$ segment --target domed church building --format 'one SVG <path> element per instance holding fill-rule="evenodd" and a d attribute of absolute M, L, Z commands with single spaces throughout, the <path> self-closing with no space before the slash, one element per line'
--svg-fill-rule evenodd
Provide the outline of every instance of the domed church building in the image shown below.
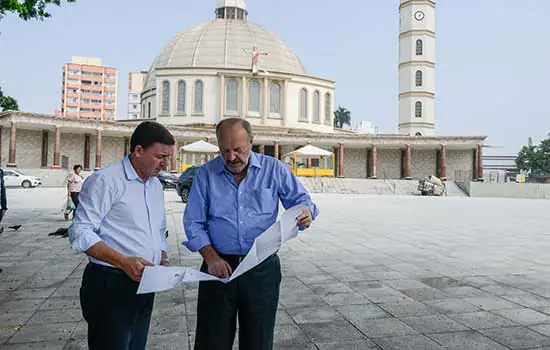
<path fill-rule="evenodd" d="M 266 28 L 249 21 L 245 0 L 218 0 L 215 12 L 217 18 L 199 24 L 177 34 L 161 49 L 149 70 L 142 96 L 142 115 L 165 124 L 180 125 L 214 124 L 226 117 L 240 117 L 248 119 L 257 129 L 274 130 L 283 128 L 302 129 L 320 133 L 333 132 L 333 109 L 334 81 L 309 75 L 301 61 L 284 41 Z"/>

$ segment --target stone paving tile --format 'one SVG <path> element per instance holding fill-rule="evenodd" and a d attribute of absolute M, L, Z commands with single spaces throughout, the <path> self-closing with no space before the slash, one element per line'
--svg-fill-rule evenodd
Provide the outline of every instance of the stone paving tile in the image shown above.
<path fill-rule="evenodd" d="M 550 273 L 546 270 L 550 262 L 546 248 L 550 242 L 550 224 L 545 219 L 550 209 L 550 202 L 459 198 L 429 198 L 386 196 L 342 196 L 336 195 L 313 195 L 323 213 L 312 228 L 281 248 L 283 279 L 276 323 L 274 349 L 440 349 L 493 349 L 549 347 L 550 318 Z M 66 238 L 46 236 L 66 224 L 59 211 L 65 196 L 62 189 L 43 189 L 30 191 L 8 190 L 10 211 L 3 224 L 25 222 L 23 229 L 16 233 L 6 230 L 0 237 L 0 266 L 5 270 L 0 275 L 0 349 L 86 349 L 87 324 L 82 319 L 78 296 L 81 276 L 86 264 L 85 256 L 73 254 Z M 194 341 L 198 284 L 193 283 L 176 290 L 157 294 L 151 325 L 149 349 L 191 349 Z M 188 251 L 179 244 L 184 238 L 181 220 L 184 206 L 172 190 L 167 192 L 170 257 L 175 264 L 197 268 L 201 262 L 199 256 Z M 427 222 L 422 219 L 426 211 L 436 213 L 440 220 Z M 494 220 L 503 215 L 514 218 L 513 223 Z M 36 205 L 28 210 L 29 200 Z M 403 214 L 396 218 L 395 211 Z"/>

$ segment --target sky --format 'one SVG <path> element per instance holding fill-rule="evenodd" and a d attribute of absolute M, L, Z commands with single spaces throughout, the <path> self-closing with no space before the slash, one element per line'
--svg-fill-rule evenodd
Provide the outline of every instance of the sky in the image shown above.
<path fill-rule="evenodd" d="M 436 38 L 436 134 L 440 136 L 487 136 L 485 154 L 516 154 L 529 137 L 538 140 L 550 134 L 550 39 L 550 22 L 546 16 L 550 11 L 550 0 L 515 1 L 511 0 L 437 0 Z M 26 22 L 11 14 L 0 22 L 0 84 L 5 94 L 15 97 L 23 111 L 50 114 L 60 108 L 62 65 L 71 61 L 72 55 L 100 57 L 105 65 L 119 68 L 118 117 L 125 117 L 127 108 L 128 72 L 147 70 L 159 50 L 178 32 L 214 17 L 215 0 L 78 0 L 74 3 L 51 8 L 52 17 L 43 21 Z M 250 21 L 263 25 L 281 37 L 300 58 L 309 74 L 331 79 L 336 82 L 335 104 L 351 110 L 353 128 L 362 120 L 374 121 L 382 133 L 396 133 L 398 120 L 398 70 L 399 0 L 247 0 Z"/>

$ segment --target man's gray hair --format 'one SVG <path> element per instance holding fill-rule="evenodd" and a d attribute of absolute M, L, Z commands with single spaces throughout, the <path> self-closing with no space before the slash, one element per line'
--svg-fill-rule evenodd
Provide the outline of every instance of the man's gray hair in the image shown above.
<path fill-rule="evenodd" d="M 225 127 L 231 127 L 235 125 L 239 125 L 246 130 L 248 137 L 249 141 L 253 140 L 252 128 L 250 122 L 243 118 L 233 117 L 229 118 L 227 118 L 222 120 L 217 124 L 216 129 L 216 134 L 217 138 L 219 138 L 219 134 L 221 129 Z"/>

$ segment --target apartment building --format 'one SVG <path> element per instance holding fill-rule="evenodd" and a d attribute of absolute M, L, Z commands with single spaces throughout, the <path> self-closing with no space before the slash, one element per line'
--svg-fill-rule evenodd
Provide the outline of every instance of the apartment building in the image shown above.
<path fill-rule="evenodd" d="M 60 114 L 64 117 L 83 118 L 103 120 L 115 120 L 117 101 L 117 89 L 118 69 L 110 67 L 104 67 L 100 58 L 73 56 L 71 63 L 67 63 L 63 67 L 62 82 L 62 97 Z"/>
<path fill-rule="evenodd" d="M 141 102 L 141 95 L 147 75 L 147 71 L 142 71 L 140 72 L 130 72 L 128 78 L 129 83 L 128 90 L 128 106 L 127 119 L 142 119 Z"/>

